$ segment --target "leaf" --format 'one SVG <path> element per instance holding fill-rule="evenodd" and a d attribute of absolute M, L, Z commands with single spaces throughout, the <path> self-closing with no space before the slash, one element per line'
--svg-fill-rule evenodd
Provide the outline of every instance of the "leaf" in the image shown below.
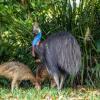
<path fill-rule="evenodd" d="M 100 39 L 96 41 L 97 52 L 100 52 Z"/>
<path fill-rule="evenodd" d="M 100 64 L 98 62 L 96 65 L 96 68 L 100 68 Z"/>

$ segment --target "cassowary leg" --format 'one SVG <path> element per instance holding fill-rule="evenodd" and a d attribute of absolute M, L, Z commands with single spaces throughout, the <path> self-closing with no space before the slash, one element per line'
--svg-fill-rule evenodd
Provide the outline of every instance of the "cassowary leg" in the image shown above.
<path fill-rule="evenodd" d="M 66 76 L 67 75 L 61 74 L 60 77 L 60 89 L 62 89 L 62 87 L 63 87 Z"/>
<path fill-rule="evenodd" d="M 15 88 L 16 86 L 17 90 L 20 83 L 20 81 L 18 81 L 20 80 L 16 81 Z"/>
<path fill-rule="evenodd" d="M 53 76 L 55 81 L 57 85 L 57 89 L 60 90 L 59 78 L 59 76 L 56 72 Z"/>
<path fill-rule="evenodd" d="M 12 80 L 11 87 L 11 91 L 13 92 L 15 85 L 16 87 L 17 78 L 15 78 Z"/>

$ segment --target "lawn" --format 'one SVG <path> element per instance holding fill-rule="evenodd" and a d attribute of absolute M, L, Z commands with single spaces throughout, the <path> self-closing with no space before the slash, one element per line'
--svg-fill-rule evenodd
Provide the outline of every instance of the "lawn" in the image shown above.
<path fill-rule="evenodd" d="M 100 100 L 100 89 L 95 89 L 83 87 L 79 87 L 76 89 L 70 87 L 69 89 L 69 87 L 65 88 L 61 91 L 58 92 L 56 88 L 49 88 L 48 86 L 46 87 L 45 87 L 41 90 L 37 90 L 32 87 L 27 89 L 23 88 L 15 89 L 13 93 L 11 93 L 10 89 L 4 88 L 5 87 L 0 87 L 0 100 Z"/>

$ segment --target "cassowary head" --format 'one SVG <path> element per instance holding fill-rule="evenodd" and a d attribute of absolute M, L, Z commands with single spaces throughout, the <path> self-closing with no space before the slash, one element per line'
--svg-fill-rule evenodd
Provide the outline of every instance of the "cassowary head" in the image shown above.
<path fill-rule="evenodd" d="M 41 30 L 38 23 L 36 22 L 34 22 L 33 25 L 33 33 L 37 34 L 37 33 L 41 32 Z"/>

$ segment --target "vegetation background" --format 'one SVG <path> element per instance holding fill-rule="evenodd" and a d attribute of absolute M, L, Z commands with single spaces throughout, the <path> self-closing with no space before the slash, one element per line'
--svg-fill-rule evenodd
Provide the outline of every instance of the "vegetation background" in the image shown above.
<path fill-rule="evenodd" d="M 34 70 L 35 68 L 34 60 L 31 54 L 31 45 L 33 37 L 32 30 L 32 22 L 37 21 L 38 21 L 42 30 L 43 34 L 42 40 L 45 40 L 49 35 L 59 31 L 68 31 L 72 33 L 75 36 L 79 43 L 81 48 L 82 54 L 82 66 L 79 77 L 77 77 L 75 82 L 79 84 L 89 86 L 96 87 L 100 87 L 100 0 L 4 0 L 0 0 L 0 63 L 7 62 L 5 61 L 17 60 L 22 62 L 28 65 Z M 70 84 L 72 79 L 70 78 L 68 79 L 70 80 L 65 83 Z"/>

